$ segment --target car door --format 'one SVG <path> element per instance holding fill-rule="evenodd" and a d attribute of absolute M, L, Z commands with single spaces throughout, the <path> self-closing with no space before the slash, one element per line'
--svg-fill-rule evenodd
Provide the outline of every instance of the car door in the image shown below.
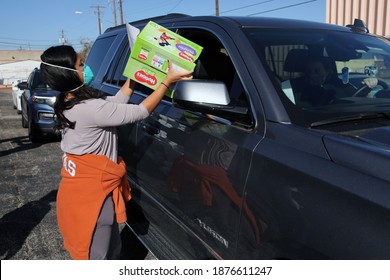
<path fill-rule="evenodd" d="M 260 139 L 254 140 L 254 117 L 251 112 L 250 99 L 245 90 L 240 77 L 245 76 L 245 70 L 236 69 L 233 64 L 231 55 L 238 51 L 230 44 L 228 49 L 218 38 L 227 35 L 221 30 L 218 36 L 206 30 L 187 27 L 176 30 L 186 37 L 204 47 L 194 72 L 194 79 L 218 80 L 223 81 L 230 92 L 232 101 L 241 102 L 248 108 L 247 118 L 241 119 L 227 119 L 172 107 L 172 100 L 165 98 L 147 120 L 140 121 L 137 127 L 137 141 L 133 159 L 134 163 L 133 169 L 141 194 L 137 201 L 141 207 L 156 235 L 167 241 L 173 252 L 173 257 L 204 259 L 213 258 L 234 258 L 236 247 L 238 227 L 244 220 L 252 230 L 254 240 L 259 238 L 259 225 L 245 199 L 245 181 L 251 158 L 253 148 Z"/>
<path fill-rule="evenodd" d="M 28 104 L 28 100 L 30 97 L 31 93 L 31 89 L 35 71 L 34 71 L 32 72 L 31 72 L 27 80 L 27 85 L 23 92 L 21 96 L 21 106 L 22 122 L 22 126 L 23 128 L 27 128 L 28 127 L 29 111 Z"/>

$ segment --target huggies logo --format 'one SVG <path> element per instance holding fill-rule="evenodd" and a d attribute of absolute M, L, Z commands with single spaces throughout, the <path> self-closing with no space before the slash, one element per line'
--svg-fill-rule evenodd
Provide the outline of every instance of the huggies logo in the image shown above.
<path fill-rule="evenodd" d="M 153 86 L 157 84 L 157 80 L 155 76 L 148 74 L 144 71 L 142 70 L 138 70 L 134 75 L 135 79 L 140 82 L 149 84 L 149 85 Z"/>
<path fill-rule="evenodd" d="M 67 156 L 63 156 L 63 167 L 67 173 L 73 177 L 76 175 L 76 164 L 71 160 L 69 160 Z"/>
<path fill-rule="evenodd" d="M 184 52 L 180 52 L 179 55 L 180 57 L 189 61 L 193 62 L 194 60 L 195 59 L 191 57 L 191 56 Z"/>

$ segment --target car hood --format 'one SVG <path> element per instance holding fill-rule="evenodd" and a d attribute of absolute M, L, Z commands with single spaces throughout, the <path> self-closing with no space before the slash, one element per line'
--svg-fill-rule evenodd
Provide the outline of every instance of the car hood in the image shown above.
<path fill-rule="evenodd" d="M 354 132 L 342 135 L 330 135 L 324 136 L 324 144 L 331 158 L 334 162 L 367 174 L 390 181 L 390 174 L 389 170 L 390 162 L 390 126 L 384 127 Z"/>
<path fill-rule="evenodd" d="M 55 90 L 49 89 L 35 89 L 31 91 L 31 94 L 37 96 L 41 96 L 48 97 L 57 96 L 60 92 Z"/>

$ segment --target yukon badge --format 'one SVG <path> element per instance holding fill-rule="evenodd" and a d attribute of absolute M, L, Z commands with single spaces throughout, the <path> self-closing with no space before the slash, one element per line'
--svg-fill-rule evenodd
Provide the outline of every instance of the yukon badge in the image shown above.
<path fill-rule="evenodd" d="M 195 222 L 199 224 L 200 227 L 210 234 L 213 238 L 217 240 L 227 248 L 228 248 L 229 245 L 227 240 L 218 233 L 204 222 L 198 218 L 194 220 L 196 221 Z"/>

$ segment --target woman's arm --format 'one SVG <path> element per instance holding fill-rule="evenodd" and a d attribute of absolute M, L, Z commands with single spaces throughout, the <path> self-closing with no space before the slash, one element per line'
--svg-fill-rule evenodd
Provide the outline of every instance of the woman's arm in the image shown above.
<path fill-rule="evenodd" d="M 133 94 L 136 83 L 128 78 L 125 82 L 124 84 L 117 93 L 116 95 L 111 96 L 107 96 L 106 99 L 108 101 L 116 103 L 122 103 L 126 104 L 131 96 Z"/>
<path fill-rule="evenodd" d="M 121 88 L 120 90 L 127 96 L 130 98 L 134 91 L 134 90 L 136 83 L 136 82 L 132 80 L 131 81 L 129 77 Z"/>
<path fill-rule="evenodd" d="M 182 71 L 176 72 L 173 68 L 171 61 L 170 60 L 168 64 L 169 70 L 166 77 L 163 82 L 159 85 L 155 91 L 151 94 L 141 103 L 147 110 L 150 113 L 155 109 L 167 91 L 170 85 L 175 82 L 182 79 L 192 79 L 192 72 L 188 71 Z"/>

